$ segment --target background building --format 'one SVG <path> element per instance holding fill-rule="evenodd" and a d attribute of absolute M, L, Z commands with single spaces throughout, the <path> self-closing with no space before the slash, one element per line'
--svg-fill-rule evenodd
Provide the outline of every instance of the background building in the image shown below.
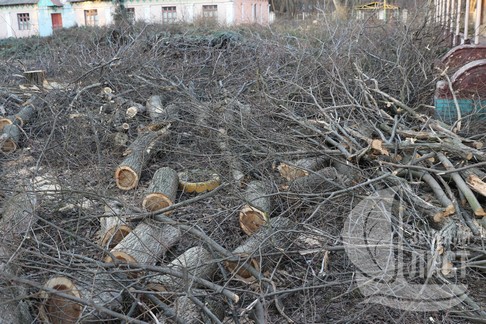
<path fill-rule="evenodd" d="M 52 0 L 0 0 L 0 38 L 17 37 L 26 37 L 35 35 L 44 36 L 51 35 L 55 29 L 77 26 L 104 26 L 112 23 L 116 7 L 116 1 Z M 150 23 L 172 24 L 180 22 L 186 22 L 191 23 L 200 20 L 213 20 L 223 25 L 248 24 L 255 23 L 265 25 L 269 23 L 269 6 L 267 0 L 204 0 L 182 1 L 143 0 L 129 0 L 123 2 L 129 19 L 143 21 Z"/>

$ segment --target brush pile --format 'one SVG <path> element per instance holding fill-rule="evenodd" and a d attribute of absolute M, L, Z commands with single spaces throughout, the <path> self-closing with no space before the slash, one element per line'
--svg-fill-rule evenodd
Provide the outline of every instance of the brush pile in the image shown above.
<path fill-rule="evenodd" d="M 17 49 L 0 49 L 5 65 L 1 66 L 0 106 L 2 199 L 0 203 L 0 301 L 0 322 L 16 323 L 43 322 L 198 323 L 202 321 L 233 323 L 304 323 L 345 322 L 422 321 L 425 316 L 444 323 L 456 323 L 464 318 L 484 318 L 486 301 L 481 293 L 485 255 L 483 247 L 485 230 L 486 162 L 483 127 L 472 122 L 450 125 L 434 118 L 432 103 L 438 73 L 433 64 L 446 49 L 439 30 L 425 22 L 419 26 L 344 24 L 323 20 L 317 25 L 292 28 L 212 30 L 180 26 L 168 31 L 148 24 L 118 31 L 116 39 L 112 29 L 76 29 L 61 31 L 51 38 L 19 41 Z M 463 284 L 469 287 L 457 306 L 446 311 L 414 312 L 361 301 L 374 298 L 354 279 L 362 271 L 376 279 L 388 273 L 366 273 L 366 260 L 372 259 L 386 267 L 396 261 L 389 255 L 350 255 L 347 221 L 365 199 L 386 191 L 393 193 L 379 203 L 390 205 L 378 214 L 389 227 L 383 230 L 401 250 L 402 275 L 415 284 Z M 20 77 L 23 70 L 45 70 L 45 80 L 35 85 Z M 413 256 L 428 251 L 420 271 L 412 271 L 418 261 Z M 36 42 L 37 54 L 30 57 L 28 49 Z"/>

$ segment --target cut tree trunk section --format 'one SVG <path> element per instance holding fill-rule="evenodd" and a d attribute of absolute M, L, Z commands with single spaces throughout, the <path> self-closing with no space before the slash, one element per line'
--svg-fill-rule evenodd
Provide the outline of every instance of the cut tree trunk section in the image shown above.
<path fill-rule="evenodd" d="M 147 219 L 137 225 L 137 227 L 132 231 L 110 251 L 111 255 L 121 262 L 134 265 L 154 265 L 167 251 L 171 247 L 180 239 L 181 231 L 176 227 L 159 223 L 153 220 Z M 105 262 L 113 262 L 112 258 L 109 254 L 105 259 Z"/>
<path fill-rule="evenodd" d="M 213 262 L 213 258 L 210 252 L 200 246 L 196 246 L 189 249 L 168 264 L 169 267 L 179 270 L 183 273 L 187 273 L 205 280 L 209 280 L 213 275 L 217 267 L 216 262 Z M 189 277 L 186 279 L 178 278 L 168 275 L 159 275 L 151 278 L 149 282 L 162 286 L 164 291 L 179 290 L 184 289 L 185 292 L 188 288 L 197 286 L 196 282 L 191 282 Z"/>
<path fill-rule="evenodd" d="M 27 123 L 31 121 L 35 113 L 34 105 L 29 104 L 25 106 L 18 112 L 18 113 L 14 115 L 16 121 L 19 125 L 21 127 L 25 126 Z"/>
<path fill-rule="evenodd" d="M 9 117 L 1 118 L 0 121 L 0 131 L 2 131 L 5 126 L 13 124 L 13 120 L 14 122 L 15 120 L 14 116 L 7 116 Z"/>
<path fill-rule="evenodd" d="M 255 269 L 264 271 L 271 266 L 272 257 L 265 255 L 271 252 L 283 252 L 291 247 L 293 243 L 298 236 L 298 232 L 294 231 L 295 223 L 284 217 L 277 217 L 271 219 L 255 233 L 247 239 L 238 247 L 232 253 L 241 259 L 238 261 L 226 261 L 225 265 L 228 270 L 236 274 L 244 279 L 249 279 L 253 276 L 247 271 L 241 266 L 249 261 Z"/>
<path fill-rule="evenodd" d="M 105 206 L 105 214 L 100 219 L 100 233 L 101 239 L 100 243 L 102 247 L 105 247 L 110 249 L 117 245 L 120 241 L 124 239 L 132 230 L 131 226 L 127 222 L 125 216 L 121 216 L 122 212 L 121 207 L 115 203 L 116 204 L 109 204 Z"/>
<path fill-rule="evenodd" d="M 20 132 L 19 128 L 15 125 L 14 124 L 4 125 L 2 134 L 0 136 L 0 143 L 1 147 L 0 148 L 1 152 L 5 154 L 9 154 L 13 152 L 18 148 L 18 144 L 20 137 Z"/>
<path fill-rule="evenodd" d="M 175 200 L 179 183 L 179 178 L 176 171 L 168 167 L 164 167 L 157 170 L 154 175 L 142 203 L 142 208 L 149 212 L 154 212 L 173 205 Z"/>
<path fill-rule="evenodd" d="M 146 103 L 146 109 L 152 121 L 155 122 L 162 120 L 172 120 L 178 118 L 179 107 L 175 104 L 169 104 L 164 107 L 164 102 L 162 97 L 158 95 L 154 95 L 149 98 Z M 164 101 L 167 102 L 167 97 Z"/>
<path fill-rule="evenodd" d="M 42 87 L 45 79 L 45 71 L 43 70 L 30 70 L 32 71 L 27 71 L 23 72 L 24 77 L 26 78 L 29 83 L 29 84 L 39 86 L 37 87 Z"/>
<path fill-rule="evenodd" d="M 248 203 L 240 210 L 239 217 L 239 222 L 242 229 L 247 235 L 251 235 L 259 228 L 268 221 L 271 210 L 271 198 L 268 194 L 269 190 L 268 186 L 262 181 L 253 181 L 248 184 L 244 194 L 244 200 Z"/>
<path fill-rule="evenodd" d="M 129 190 L 135 188 L 138 184 L 143 166 L 145 165 L 155 151 L 155 146 L 159 140 L 168 135 L 170 124 L 157 131 L 148 130 L 142 133 L 136 139 L 127 149 L 124 154 L 126 157 L 124 161 L 116 168 L 115 175 L 116 185 L 123 190 Z"/>
<path fill-rule="evenodd" d="M 129 282 L 124 283 L 114 279 L 109 273 L 96 273 L 88 277 L 87 274 L 73 274 L 70 278 L 63 276 L 57 276 L 50 279 L 45 283 L 40 295 L 42 303 L 39 309 L 39 316 L 41 320 L 54 324 L 71 324 L 83 322 L 107 322 L 114 319 L 109 315 L 98 310 L 96 306 L 103 307 L 116 312 L 123 312 L 123 293 Z M 82 304 L 83 301 L 89 303 L 88 306 Z M 64 294 L 68 296 L 60 296 L 59 293 Z"/>

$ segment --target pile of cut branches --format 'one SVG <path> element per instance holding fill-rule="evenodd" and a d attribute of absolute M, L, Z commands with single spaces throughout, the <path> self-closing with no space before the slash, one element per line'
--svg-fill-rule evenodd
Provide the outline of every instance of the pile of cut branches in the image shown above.
<path fill-rule="evenodd" d="M 126 30 L 108 28 L 64 30 L 36 45 L 42 49 L 36 57 L 8 53 L 0 94 L 1 114 L 7 129 L 18 129 L 13 146 L 0 157 L 2 182 L 0 260 L 0 322 L 19 323 L 36 322 L 73 323 L 77 321 L 160 322 L 194 323 L 207 320 L 230 323 L 331 322 L 422 321 L 425 317 L 444 322 L 484 318 L 485 300 L 481 299 L 483 252 L 486 157 L 483 134 L 461 125 L 468 133 L 434 118 L 431 103 L 437 77 L 432 64 L 445 50 L 441 32 L 429 23 L 372 25 L 336 22 L 324 19 L 319 24 L 291 30 L 278 27 L 211 30 L 178 26 L 171 30 L 149 25 L 135 25 Z M 394 267 L 396 248 L 400 251 L 401 278 L 424 288 L 462 283 L 471 288 L 460 295 L 459 304 L 446 311 L 422 307 L 427 301 L 419 297 L 415 308 L 360 302 L 375 298 L 357 278 L 363 272 L 379 282 Z M 364 201 L 386 191 L 373 221 L 390 226 L 369 228 L 370 210 L 362 210 Z M 347 230 L 350 218 L 363 235 L 383 235 L 384 242 L 354 241 L 356 232 Z M 45 80 L 35 86 L 20 76 L 26 70 L 45 70 Z M 361 243 L 378 252 L 384 243 L 394 247 L 385 254 L 352 254 Z M 378 273 L 367 273 L 370 259 L 380 265 Z M 385 281 L 384 293 L 395 287 L 391 281 Z M 11 131 L 3 131 L 2 140 L 12 139 Z M 415 259 L 425 251 L 430 262 Z M 393 291 L 399 303 L 406 297 Z M 20 123 L 27 110 L 28 122 Z M 418 261 L 423 268 L 412 272 Z"/>

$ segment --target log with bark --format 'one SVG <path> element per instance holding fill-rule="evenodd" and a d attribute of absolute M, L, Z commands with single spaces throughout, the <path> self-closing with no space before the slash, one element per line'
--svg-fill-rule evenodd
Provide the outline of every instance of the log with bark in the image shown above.
<path fill-rule="evenodd" d="M 115 246 L 129 234 L 132 230 L 130 223 L 127 221 L 127 217 L 122 215 L 123 211 L 122 207 L 116 202 L 105 205 L 105 211 L 104 215 L 100 219 L 100 245 L 107 248 L 111 249 Z"/>
<path fill-rule="evenodd" d="M 37 220 L 35 212 L 37 204 L 37 196 L 30 190 L 24 190 L 5 201 L 1 215 L 0 222 L 0 323 L 18 324 L 31 323 L 32 319 L 30 313 L 29 302 L 24 299 L 28 294 L 27 288 L 20 285 L 13 285 L 9 278 L 21 275 L 22 269 L 20 265 L 16 262 L 20 255 L 18 252 L 24 240 L 29 240 L 31 229 Z"/>
<path fill-rule="evenodd" d="M 189 274 L 203 279 L 208 280 L 212 277 L 216 270 L 217 265 L 213 260 L 212 254 L 204 248 L 200 246 L 196 246 L 189 249 L 168 264 L 168 266 L 185 274 Z M 188 278 L 183 279 L 174 277 L 169 275 L 157 275 L 150 278 L 150 283 L 156 284 L 162 286 L 162 290 L 167 291 L 171 291 L 184 289 L 185 292 L 190 287 L 198 287 L 197 283 Z"/>
<path fill-rule="evenodd" d="M 4 117 L 5 118 L 0 118 L 0 131 L 7 125 L 15 124 L 21 127 L 24 127 L 27 123 L 31 121 L 35 113 L 35 109 L 33 105 L 32 106 L 31 101 L 28 101 L 20 111 L 16 114 Z"/>
<path fill-rule="evenodd" d="M 15 120 L 14 116 L 6 116 L 8 117 L 0 118 L 0 131 L 2 131 L 5 126 L 13 124 Z"/>
<path fill-rule="evenodd" d="M 262 272 L 268 270 L 272 263 L 274 257 L 267 255 L 270 252 L 280 252 L 282 253 L 292 247 L 292 243 L 299 237 L 298 233 L 295 229 L 296 224 L 287 218 L 279 216 L 271 219 L 256 232 L 248 238 L 238 247 L 231 252 L 240 259 L 237 261 L 230 260 L 225 262 L 225 265 L 228 270 L 244 279 L 251 279 L 251 275 L 247 270 L 243 269 L 241 265 L 249 262 L 254 268 Z"/>
<path fill-rule="evenodd" d="M 0 151 L 5 154 L 9 154 L 15 151 L 18 147 L 18 145 L 20 137 L 20 130 L 17 125 L 13 124 L 8 124 L 10 125 L 5 125 L 3 128 L 2 134 L 0 136 Z"/>
<path fill-rule="evenodd" d="M 149 212 L 154 212 L 172 205 L 174 204 L 179 184 L 179 178 L 176 171 L 167 167 L 163 167 L 156 171 L 148 188 L 142 203 L 143 209 Z"/>
<path fill-rule="evenodd" d="M 181 231 L 176 227 L 160 223 L 150 219 L 146 219 L 140 223 L 122 240 L 110 251 L 110 255 L 105 257 L 105 262 L 113 262 L 112 256 L 123 263 L 134 265 L 153 265 L 163 257 L 169 248 L 173 246 L 181 237 Z"/>
<path fill-rule="evenodd" d="M 33 105 L 29 103 L 26 104 L 18 113 L 14 115 L 17 124 L 21 127 L 23 127 L 32 120 L 35 114 L 35 109 Z"/>
<path fill-rule="evenodd" d="M 122 313 L 124 309 L 124 292 L 131 283 L 127 280 L 114 279 L 112 275 L 103 271 L 101 272 L 94 272 L 72 273 L 68 276 L 56 276 L 49 279 L 44 285 L 40 293 L 41 303 L 39 310 L 39 316 L 42 321 L 54 324 L 68 324 L 92 322 L 108 322 L 116 320 L 109 313 L 102 311 L 105 309 L 119 313 Z"/>
<path fill-rule="evenodd" d="M 146 109 L 152 121 L 155 122 L 162 120 L 172 120 L 177 118 L 178 116 L 179 107 L 175 104 L 167 104 L 164 102 L 164 98 L 158 95 L 154 95 L 149 98 L 146 103 Z"/>
<path fill-rule="evenodd" d="M 170 124 L 169 124 L 162 128 L 153 130 L 149 128 L 141 132 L 137 138 L 127 149 L 123 154 L 127 157 L 117 166 L 115 173 L 115 178 L 118 188 L 125 190 L 129 190 L 134 188 L 137 186 L 140 179 L 142 169 L 146 163 L 155 151 L 156 149 L 157 142 L 169 135 Z"/>
<path fill-rule="evenodd" d="M 271 187 L 262 181 L 253 181 L 248 184 L 244 194 L 244 199 L 246 203 L 240 211 L 239 214 L 239 221 L 241 229 L 248 235 L 252 235 L 259 228 L 268 221 L 272 209 L 271 202 L 271 198 L 269 194 Z"/>

